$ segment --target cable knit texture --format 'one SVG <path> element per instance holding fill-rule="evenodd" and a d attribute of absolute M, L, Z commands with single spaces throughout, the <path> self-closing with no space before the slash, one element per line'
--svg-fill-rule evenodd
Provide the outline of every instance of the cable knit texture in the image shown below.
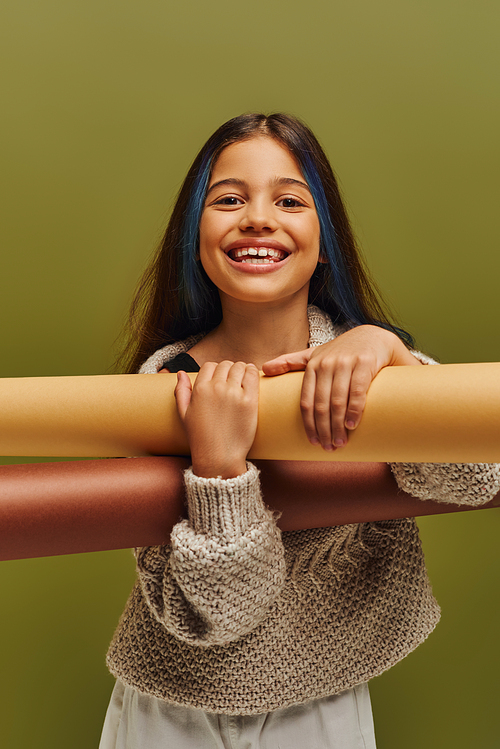
<path fill-rule="evenodd" d="M 230 480 L 198 478 L 189 469 L 185 475 L 190 522 L 184 521 L 176 525 L 172 533 L 170 555 L 161 562 L 170 568 L 171 574 L 157 574 L 157 552 L 142 548 L 137 554 L 138 566 L 141 571 L 142 590 L 157 619 L 178 637 L 187 642 L 202 646 L 223 645 L 248 633 L 264 618 L 272 602 L 278 597 L 284 582 L 286 572 L 280 533 L 270 511 L 266 509 L 260 497 L 258 470 L 249 462 L 247 473 Z"/>
<path fill-rule="evenodd" d="M 453 503 L 474 506 L 480 506 L 493 498 L 500 490 L 500 474 L 498 464 L 438 464 L 424 463 L 420 464 L 400 463 L 401 464 L 389 464 L 398 484 L 407 493 L 424 500 L 432 500 L 445 503 Z"/>
<path fill-rule="evenodd" d="M 188 469 L 185 479 L 189 519 L 174 526 L 170 545 L 136 549 L 138 577 L 108 652 L 108 667 L 117 678 L 135 689 L 170 702 L 227 714 L 256 714 L 334 694 L 373 678 L 402 659 L 425 639 L 439 620 L 439 609 L 430 589 L 415 520 L 407 519 L 281 533 L 261 496 L 257 469 L 249 462 L 245 474 L 229 480 L 199 478 Z M 476 505 L 489 501 L 500 488 L 499 465 L 395 464 L 391 466 L 399 486 L 419 498 Z M 310 347 L 323 344 L 347 330 L 334 325 L 326 313 L 309 306 Z M 141 368 L 141 372 L 156 372 L 179 353 L 188 350 L 200 336 L 159 349 Z M 422 363 L 436 363 L 416 352 Z"/>

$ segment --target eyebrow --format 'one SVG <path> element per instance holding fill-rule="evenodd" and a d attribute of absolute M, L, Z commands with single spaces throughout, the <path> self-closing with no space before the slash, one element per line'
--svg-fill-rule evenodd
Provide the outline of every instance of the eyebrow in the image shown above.
<path fill-rule="evenodd" d="M 284 177 L 280 178 L 278 177 L 271 181 L 271 186 L 294 185 L 298 185 L 310 192 L 310 189 L 307 183 L 291 178 Z M 235 178 L 226 178 L 228 179 L 221 180 L 211 185 L 207 192 L 207 196 L 216 188 L 222 185 L 233 185 L 243 187 L 248 187 L 248 183 L 243 180 Z"/>

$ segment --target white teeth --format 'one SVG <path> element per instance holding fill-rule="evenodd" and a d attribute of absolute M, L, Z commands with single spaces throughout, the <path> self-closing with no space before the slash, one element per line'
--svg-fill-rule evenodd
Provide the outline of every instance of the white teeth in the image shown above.
<path fill-rule="evenodd" d="M 268 258 L 252 257 L 254 258 L 245 258 L 241 260 L 242 263 L 259 264 L 273 264 L 277 261 L 272 260 Z"/>
<path fill-rule="evenodd" d="M 249 248 L 236 249 L 230 253 L 233 259 L 247 258 L 246 260 L 241 260 L 241 262 L 262 262 L 271 263 L 279 262 L 287 257 L 287 253 L 281 250 L 270 248 L 260 247 L 262 248 L 248 247 Z"/>

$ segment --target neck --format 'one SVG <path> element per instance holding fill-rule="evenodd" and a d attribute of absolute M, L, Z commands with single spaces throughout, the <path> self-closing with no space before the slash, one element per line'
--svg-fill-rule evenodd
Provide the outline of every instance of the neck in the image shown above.
<path fill-rule="evenodd" d="M 308 347 L 309 329 L 306 306 L 303 300 L 292 299 L 263 305 L 259 304 L 234 305 L 231 300 L 222 300 L 223 319 L 220 325 L 192 349 L 193 356 L 200 365 L 207 361 L 242 361 L 255 364 L 261 370 L 263 363 L 284 354 L 302 350 Z"/>

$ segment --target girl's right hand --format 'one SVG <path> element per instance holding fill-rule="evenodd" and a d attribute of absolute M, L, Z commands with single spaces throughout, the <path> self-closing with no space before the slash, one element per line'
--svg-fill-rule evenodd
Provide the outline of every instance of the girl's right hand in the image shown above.
<path fill-rule="evenodd" d="M 224 479 L 233 478 L 247 471 L 246 458 L 255 437 L 258 415 L 259 373 L 255 365 L 236 362 L 224 361 L 218 364 L 211 362 L 203 363 L 193 387 L 185 371 L 178 372 L 175 394 L 178 412 L 189 439 L 193 471 L 198 476 L 208 478 L 220 477 Z"/>

